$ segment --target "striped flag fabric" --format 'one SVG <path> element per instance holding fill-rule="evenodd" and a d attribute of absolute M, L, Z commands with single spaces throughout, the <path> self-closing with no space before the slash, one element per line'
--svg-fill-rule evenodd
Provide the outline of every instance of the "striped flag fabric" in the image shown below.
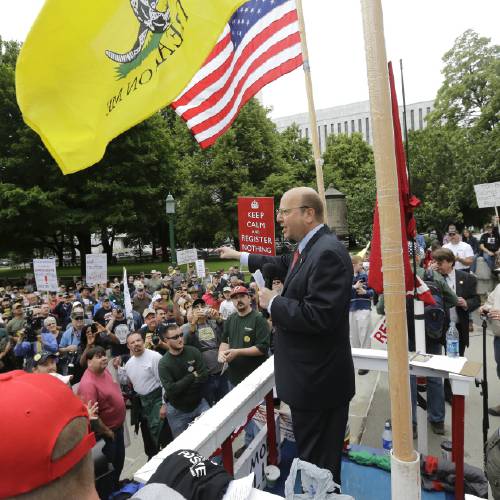
<path fill-rule="evenodd" d="M 184 119 L 195 138 L 202 148 L 212 145 L 232 124 L 244 104 L 267 84 L 290 72 L 302 64 L 301 42 L 295 0 L 250 0 L 244 4 L 234 13 L 210 55 L 183 92 L 172 104 L 177 114 Z"/>

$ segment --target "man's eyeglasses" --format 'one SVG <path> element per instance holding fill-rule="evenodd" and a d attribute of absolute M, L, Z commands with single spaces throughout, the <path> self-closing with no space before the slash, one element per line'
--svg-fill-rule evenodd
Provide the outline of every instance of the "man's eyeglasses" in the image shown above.
<path fill-rule="evenodd" d="M 78 321 L 83 321 L 84 319 L 84 317 L 82 316 L 77 316 L 73 318 Z"/>
<path fill-rule="evenodd" d="M 308 206 L 297 206 L 299 207 L 294 207 L 283 209 L 281 208 L 276 210 L 276 216 L 282 215 L 280 216 L 286 216 L 290 214 L 292 210 L 297 209 L 301 209 L 312 208 Z"/>
<path fill-rule="evenodd" d="M 183 335 L 182 333 L 171 337 L 166 337 L 167 340 L 176 340 L 184 336 Z"/>

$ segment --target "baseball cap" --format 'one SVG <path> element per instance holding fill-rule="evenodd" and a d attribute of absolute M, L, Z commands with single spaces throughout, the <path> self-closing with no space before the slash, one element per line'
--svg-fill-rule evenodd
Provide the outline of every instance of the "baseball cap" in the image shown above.
<path fill-rule="evenodd" d="M 232 291 L 230 297 L 232 297 L 238 294 L 249 294 L 249 292 L 247 288 L 243 286 L 237 286 L 232 289 Z"/>
<path fill-rule="evenodd" d="M 81 417 L 88 419 L 88 411 L 80 399 L 73 394 L 72 390 L 51 375 L 45 374 L 32 374 L 19 370 L 0 374 L 0 406 L 2 410 L 2 425 L 0 429 L 0 441 L 2 445 L 2 452 L 0 456 L 0 470 L 30 471 L 25 474 L 5 474 L 0 483 L 0 498 L 12 497 L 29 492 L 51 482 L 67 473 L 95 446 L 95 436 L 88 426 L 88 432 L 74 448 L 61 458 L 53 461 L 52 456 L 55 443 L 63 430 L 74 418 Z"/>
<path fill-rule="evenodd" d="M 72 320 L 73 319 L 84 319 L 84 313 L 82 309 L 80 308 L 79 310 L 78 308 L 72 312 L 70 316 Z"/>
<path fill-rule="evenodd" d="M 140 291 L 145 289 L 143 284 L 141 284 L 143 283 L 139 284 L 136 286 L 136 290 Z"/>
<path fill-rule="evenodd" d="M 233 290 L 229 287 L 224 287 L 223 290 L 223 292 L 227 292 L 227 291 L 231 292 Z"/>
<path fill-rule="evenodd" d="M 46 351 L 41 351 L 41 352 L 34 355 L 33 360 L 33 366 L 35 367 L 39 365 L 43 365 L 50 357 L 52 357 L 57 360 L 58 359 L 58 355 L 57 353 L 53 353 Z"/>
<path fill-rule="evenodd" d="M 203 299 L 199 298 L 197 299 L 195 299 L 192 304 L 192 307 L 194 307 L 200 304 L 205 305 L 206 305 L 206 303 Z"/>
<path fill-rule="evenodd" d="M 156 315 L 156 311 L 154 309 L 148 308 L 143 311 L 143 318 L 146 319 L 149 314 L 151 314 Z"/>

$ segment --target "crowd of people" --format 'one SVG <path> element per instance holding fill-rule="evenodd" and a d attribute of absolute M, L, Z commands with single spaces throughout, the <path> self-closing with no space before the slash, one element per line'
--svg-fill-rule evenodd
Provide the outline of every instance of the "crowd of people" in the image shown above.
<path fill-rule="evenodd" d="M 255 281 L 245 282 L 245 277 L 238 268 L 223 269 L 202 280 L 189 270 L 185 273 L 171 266 L 165 275 L 154 269 L 148 275 L 129 276 L 125 284 L 117 278 L 105 285 L 91 286 L 77 280 L 61 284 L 58 291 L 42 294 L 25 287 L 8 286 L 0 289 L 0 373 L 16 370 L 52 374 L 70 386 L 88 408 L 97 437 L 104 441 L 103 452 L 113 466 L 113 482 L 118 486 L 125 459 L 124 424 L 128 407 L 135 432 L 141 431 L 146 455 L 150 458 L 186 429 L 192 421 L 217 402 L 273 353 L 276 328 L 271 313 L 280 310 L 281 301 L 274 299 L 282 293 L 287 271 L 236 252 L 242 264 L 251 267 L 268 266 L 265 277 L 273 296 L 259 298 Z M 427 352 L 442 354 L 446 327 L 454 321 L 460 334 L 459 351 L 462 356 L 469 342 L 470 314 L 480 307 L 475 270 L 478 256 L 482 256 L 491 270 L 496 272 L 500 253 L 500 240 L 497 227 L 488 224 L 478 242 L 466 229 L 461 235 L 454 225 L 449 225 L 442 240 L 432 233 L 426 242 L 421 236 L 409 248 L 418 276 L 440 294 L 447 318 L 439 334 L 426 335 Z M 368 286 L 368 268 L 362 257 L 355 255 L 351 257 L 352 287 L 344 295 L 349 307 L 349 338 L 351 347 L 370 347 L 372 306 L 383 315 L 385 301 Z M 429 378 L 427 382 L 428 417 L 435 434 L 444 434 L 445 401 L 451 394 L 442 380 Z M 492 293 L 481 310 L 493 322 L 495 359 L 500 378 L 500 285 Z M 245 444 L 234 453 L 237 458 L 241 455 L 256 434 L 255 424 L 250 420 L 245 430 Z M 409 302 L 408 326 L 410 351 L 415 349 L 411 306 Z M 300 404 L 295 410 L 295 420 L 311 418 Z M 416 380 L 411 381 L 414 423 L 417 397 Z M 500 405 L 490 409 L 491 415 L 500 416 Z M 300 401 L 302 396 L 287 396 L 290 400 Z M 299 313 L 285 311 L 292 319 Z M 364 376 L 369 370 L 358 370 L 358 375 Z"/>
<path fill-rule="evenodd" d="M 44 294 L 13 286 L 1 289 L 0 356 L 0 373 L 21 369 L 28 372 L 53 374 L 72 387 L 73 391 L 96 412 L 94 425 L 97 436 L 105 441 L 103 452 L 113 465 L 115 487 L 119 480 L 125 459 L 124 428 L 127 406 L 131 411 L 131 423 L 142 435 L 146 455 L 150 458 L 187 428 L 194 419 L 219 400 L 266 359 L 270 353 L 271 324 L 258 311 L 255 283 L 245 283 L 243 274 L 238 269 L 232 267 L 213 274 L 207 279 L 198 279 L 192 272 L 181 273 L 179 269 L 170 268 L 164 276 L 158 271 L 152 270 L 149 276 L 129 276 L 126 283 L 115 280 L 103 286 L 89 286 L 80 281 L 60 285 L 59 292 Z M 246 445 L 235 451 L 237 457 L 242 453 L 255 434 L 255 427 L 252 422 L 246 430 Z M 131 311 L 126 309 L 127 293 L 130 297 Z M 278 290 L 282 283 L 275 279 L 274 288 Z"/>

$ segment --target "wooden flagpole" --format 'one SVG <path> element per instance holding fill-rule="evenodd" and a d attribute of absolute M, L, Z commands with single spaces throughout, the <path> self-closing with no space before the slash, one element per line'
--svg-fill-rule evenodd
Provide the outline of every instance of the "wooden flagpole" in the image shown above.
<path fill-rule="evenodd" d="M 301 45 L 303 60 L 303 66 L 308 103 L 308 108 L 311 136 L 316 173 L 316 178 L 318 193 L 324 205 L 324 222 L 328 226 L 328 215 L 325 194 L 322 161 L 319 141 L 318 128 L 314 100 L 311 75 L 304 18 L 302 4 L 302 0 L 296 0 L 299 28 L 301 40 Z"/>
<path fill-rule="evenodd" d="M 388 343 L 389 373 L 393 443 L 392 464 L 396 466 L 391 470 L 392 498 L 420 499 L 420 484 L 413 484 L 419 482 L 418 455 L 413 448 L 408 359 L 408 346 L 406 316 L 406 293 L 405 289 L 399 197 L 387 63 L 385 45 L 381 0 L 361 0 L 373 136 L 377 189 L 377 196 L 379 209 L 386 318 L 390 339 Z"/>

